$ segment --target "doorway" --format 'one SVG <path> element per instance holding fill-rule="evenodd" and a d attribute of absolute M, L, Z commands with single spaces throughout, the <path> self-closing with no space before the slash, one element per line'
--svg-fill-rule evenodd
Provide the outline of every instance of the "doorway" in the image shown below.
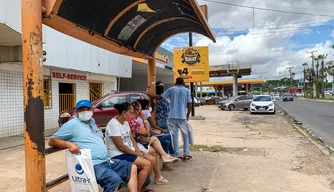
<path fill-rule="evenodd" d="M 59 83 L 59 108 L 60 112 L 67 109 L 75 107 L 75 84 L 67 83 Z"/>

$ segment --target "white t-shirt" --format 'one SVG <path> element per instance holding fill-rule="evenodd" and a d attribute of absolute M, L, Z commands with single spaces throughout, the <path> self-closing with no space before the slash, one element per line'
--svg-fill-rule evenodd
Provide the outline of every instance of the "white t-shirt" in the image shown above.
<path fill-rule="evenodd" d="M 123 144 L 125 145 L 132 150 L 135 151 L 135 149 L 133 146 L 133 144 L 130 138 L 130 127 L 127 121 L 125 121 L 123 125 L 115 118 L 114 118 L 108 122 L 106 129 L 106 133 L 105 131 L 106 136 L 107 146 L 110 158 L 112 158 L 119 155 L 124 154 L 123 152 L 119 150 L 111 138 L 111 136 L 121 136 L 122 138 Z"/>

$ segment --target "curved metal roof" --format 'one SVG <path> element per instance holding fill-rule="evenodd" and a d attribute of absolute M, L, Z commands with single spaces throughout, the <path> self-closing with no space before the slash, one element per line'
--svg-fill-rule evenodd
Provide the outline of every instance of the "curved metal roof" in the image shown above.
<path fill-rule="evenodd" d="M 51 0 L 43 1 L 43 5 L 48 10 L 43 18 L 43 23 L 61 32 L 86 42 L 114 52 L 126 55 L 148 59 L 152 57 L 156 49 L 168 38 L 176 34 L 187 32 L 194 32 L 206 36 L 215 42 L 215 37 L 213 33 L 200 10 L 196 0 L 123 0 L 119 1 L 105 0 L 100 0 L 96 1 L 90 0 Z"/>

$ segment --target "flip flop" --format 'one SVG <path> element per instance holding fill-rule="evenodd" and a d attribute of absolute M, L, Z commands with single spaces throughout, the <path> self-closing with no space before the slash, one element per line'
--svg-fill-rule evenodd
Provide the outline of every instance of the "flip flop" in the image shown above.
<path fill-rule="evenodd" d="M 158 185 L 164 185 L 170 183 L 169 181 L 162 176 L 158 179 L 155 179 L 154 183 Z"/>

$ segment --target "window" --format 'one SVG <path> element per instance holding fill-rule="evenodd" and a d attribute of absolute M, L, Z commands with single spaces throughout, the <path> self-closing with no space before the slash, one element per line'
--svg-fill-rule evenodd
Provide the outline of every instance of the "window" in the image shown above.
<path fill-rule="evenodd" d="M 100 97 L 101 99 L 102 93 L 102 83 L 89 83 L 89 87 L 90 101 L 92 102 L 98 100 Z"/>
<path fill-rule="evenodd" d="M 115 104 L 120 104 L 126 102 L 126 96 L 122 95 L 120 96 L 115 96 L 101 103 L 102 108 L 110 108 L 114 107 Z"/>
<path fill-rule="evenodd" d="M 251 96 L 246 96 L 247 101 L 248 100 L 252 100 L 254 98 Z"/>
<path fill-rule="evenodd" d="M 242 100 L 246 100 L 246 96 L 241 96 L 237 99 Z"/>
<path fill-rule="evenodd" d="M 136 94 L 137 95 L 130 95 L 130 103 L 131 103 L 140 99 L 142 99 L 141 96 Z"/>
<path fill-rule="evenodd" d="M 51 109 L 52 107 L 52 95 L 51 78 L 49 77 L 44 77 L 43 79 L 44 101 L 44 108 L 47 109 Z"/>
<path fill-rule="evenodd" d="M 271 97 L 269 96 L 259 96 L 255 98 L 254 101 L 261 101 L 259 102 L 266 101 L 272 101 Z"/>

